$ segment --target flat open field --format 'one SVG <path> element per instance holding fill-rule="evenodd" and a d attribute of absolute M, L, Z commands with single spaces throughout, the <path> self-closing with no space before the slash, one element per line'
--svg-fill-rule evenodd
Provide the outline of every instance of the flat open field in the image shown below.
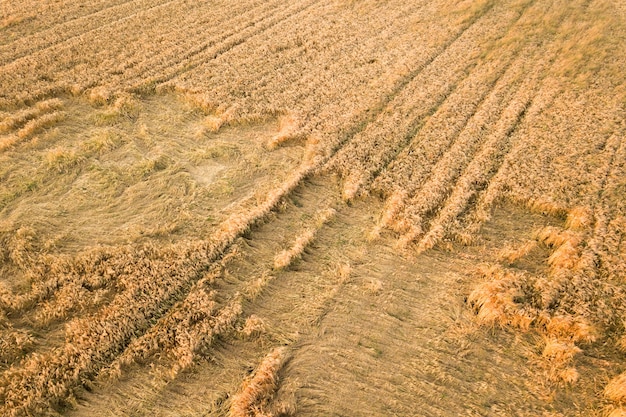
<path fill-rule="evenodd" d="M 238 0 L 9 0 L 0 2 L 0 416 L 234 416 L 626 416 L 626 3 L 622 0 Z"/>

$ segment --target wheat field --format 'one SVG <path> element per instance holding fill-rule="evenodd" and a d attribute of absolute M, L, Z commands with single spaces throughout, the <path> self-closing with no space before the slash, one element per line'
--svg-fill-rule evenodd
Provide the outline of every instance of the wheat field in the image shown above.
<path fill-rule="evenodd" d="M 311 0 L 279 1 L 106 0 L 18 0 L 0 2 L 0 415 L 5 416 L 506 416 L 626 416 L 626 4 L 621 0 Z"/>

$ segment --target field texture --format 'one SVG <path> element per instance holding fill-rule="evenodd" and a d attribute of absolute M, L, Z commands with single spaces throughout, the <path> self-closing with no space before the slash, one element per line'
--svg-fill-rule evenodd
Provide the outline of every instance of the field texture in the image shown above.
<path fill-rule="evenodd" d="M 264 0 L 17 0 L 0 2 L 0 416 L 234 416 L 626 416 L 626 3 L 622 0 Z"/>

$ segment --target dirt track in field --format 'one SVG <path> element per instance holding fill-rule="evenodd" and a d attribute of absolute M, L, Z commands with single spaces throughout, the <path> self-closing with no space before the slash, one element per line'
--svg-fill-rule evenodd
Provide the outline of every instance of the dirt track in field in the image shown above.
<path fill-rule="evenodd" d="M 624 12 L 621 5 L 611 0 L 397 1 L 256 1 L 200 3 L 189 1 L 34 2 L 23 0 L 0 7 L 0 410 L 3 415 L 133 416 L 402 415 L 622 415 L 626 394 L 624 362 L 626 184 Z"/>

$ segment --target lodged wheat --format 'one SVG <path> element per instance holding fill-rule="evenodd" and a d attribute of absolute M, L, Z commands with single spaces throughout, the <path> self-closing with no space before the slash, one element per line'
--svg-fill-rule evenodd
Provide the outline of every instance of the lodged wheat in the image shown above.
<path fill-rule="evenodd" d="M 284 365 L 287 358 L 287 347 L 278 347 L 265 356 L 251 377 L 244 380 L 239 392 L 232 398 L 230 407 L 229 416 L 234 417 L 247 417 L 268 415 L 263 410 L 265 404 L 271 397 L 277 387 L 278 381 L 278 373 Z"/>

